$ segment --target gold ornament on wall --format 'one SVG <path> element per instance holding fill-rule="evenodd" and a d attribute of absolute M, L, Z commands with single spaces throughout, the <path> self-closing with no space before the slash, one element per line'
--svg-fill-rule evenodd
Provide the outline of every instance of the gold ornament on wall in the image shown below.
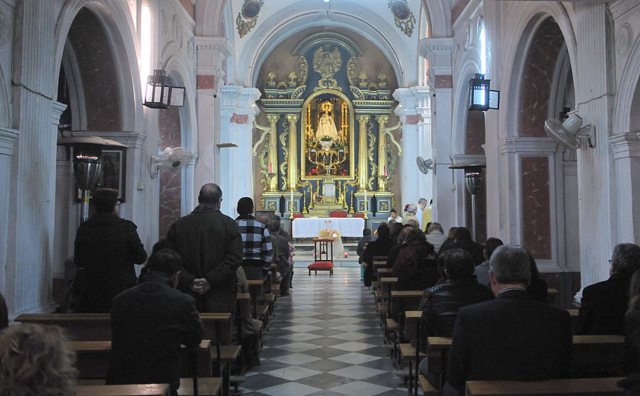
<path fill-rule="evenodd" d="M 404 33 L 409 37 L 412 35 L 416 21 L 416 19 L 408 4 L 406 0 L 389 0 L 388 5 L 394 17 L 395 22 L 397 27 Z"/>
<path fill-rule="evenodd" d="M 243 38 L 252 29 L 256 26 L 257 22 L 258 15 L 264 2 L 263 0 L 245 0 L 241 10 L 238 14 L 236 21 L 237 28 L 238 32 L 240 38 Z"/>
<path fill-rule="evenodd" d="M 333 89 L 341 91 L 341 88 L 333 76 L 341 69 L 342 63 L 342 58 L 340 52 L 337 47 L 333 46 L 325 45 L 320 47 L 314 52 L 313 65 L 314 70 L 322 76 L 318 83 L 319 86 L 315 88 L 316 91 L 322 89 Z"/>

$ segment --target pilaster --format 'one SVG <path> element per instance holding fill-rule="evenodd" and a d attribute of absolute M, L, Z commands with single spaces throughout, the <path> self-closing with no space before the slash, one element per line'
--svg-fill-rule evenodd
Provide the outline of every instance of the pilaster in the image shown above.
<path fill-rule="evenodd" d="M 252 140 L 253 122 L 260 109 L 254 102 L 260 98 L 260 90 L 253 88 L 246 88 L 238 86 L 224 85 L 221 91 L 221 121 L 220 140 L 217 150 L 219 154 L 217 166 L 219 173 L 220 186 L 222 190 L 224 199 L 222 203 L 221 211 L 231 217 L 235 217 L 235 206 L 238 199 L 245 196 L 253 197 Z"/>
<path fill-rule="evenodd" d="M 640 196 L 640 138 L 638 133 L 631 132 L 612 135 L 610 140 L 614 156 L 616 175 L 616 183 L 618 187 L 618 225 L 619 241 L 626 242 L 638 243 L 640 240 L 640 200 L 636 198 Z"/>

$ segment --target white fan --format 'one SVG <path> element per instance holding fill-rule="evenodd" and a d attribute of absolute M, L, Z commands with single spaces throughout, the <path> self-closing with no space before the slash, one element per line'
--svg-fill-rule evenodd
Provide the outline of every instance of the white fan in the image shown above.
<path fill-rule="evenodd" d="M 175 147 L 177 148 L 166 147 L 161 156 L 151 156 L 150 165 L 151 163 L 151 176 L 153 179 L 159 170 L 165 170 L 178 171 L 185 167 L 194 156 L 193 154 L 183 147 Z"/>
<path fill-rule="evenodd" d="M 590 147 L 595 147 L 595 127 L 591 125 L 583 126 L 583 118 L 576 114 L 572 114 L 568 119 L 561 123 L 559 120 L 553 119 L 549 119 L 545 121 L 545 129 L 548 135 L 555 139 L 559 143 L 565 147 L 572 149 L 576 149 L 581 148 L 580 136 L 588 137 L 588 142 Z M 587 130 L 583 133 L 581 133 L 582 130 Z"/>
<path fill-rule="evenodd" d="M 420 171 L 424 174 L 427 174 L 429 169 L 433 170 L 435 175 L 435 164 L 434 164 L 432 159 L 424 159 L 420 156 L 416 157 L 416 162 Z"/>

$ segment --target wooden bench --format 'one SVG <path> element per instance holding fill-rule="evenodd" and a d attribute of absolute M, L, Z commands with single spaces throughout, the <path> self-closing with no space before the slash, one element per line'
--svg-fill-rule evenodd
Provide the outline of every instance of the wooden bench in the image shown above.
<path fill-rule="evenodd" d="M 625 394 L 625 391 L 617 386 L 617 382 L 623 378 L 613 377 L 606 378 L 587 378 L 565 379 L 538 381 L 466 381 L 466 396 L 508 396 L 531 395 L 550 396 L 573 395 L 605 396 Z"/>
<path fill-rule="evenodd" d="M 571 359 L 570 374 L 573 378 L 594 378 L 620 375 L 621 365 L 624 352 L 624 337 L 616 335 L 574 335 L 573 339 Z M 452 340 L 448 337 L 428 337 L 427 344 L 428 366 L 430 375 L 428 379 L 436 388 L 440 388 L 446 380 L 446 374 L 448 355 Z"/>
<path fill-rule="evenodd" d="M 129 391 L 127 388 L 120 388 L 124 390 L 121 392 L 114 388 L 118 392 L 109 393 L 108 387 L 126 387 L 130 386 L 137 387 L 149 387 L 153 389 L 150 385 L 105 385 L 105 379 L 93 380 L 84 380 L 80 379 L 78 382 L 78 389 L 82 388 L 83 396 L 102 396 L 139 395 L 136 393 L 123 393 Z M 218 377 L 209 377 L 207 378 L 199 378 L 198 383 L 198 396 L 217 396 L 221 393 L 222 387 L 222 380 Z M 178 390 L 178 395 L 183 396 L 190 396 L 195 395 L 192 378 L 180 378 L 180 386 Z M 160 384 L 164 389 L 164 385 L 169 389 L 169 384 Z M 149 393 L 148 395 L 156 395 L 156 393 Z M 90 393 L 93 389 L 97 393 Z M 77 396 L 81 396 L 81 392 L 78 392 Z M 140 395 L 147 395 L 146 393 L 140 393 Z M 107 386 L 107 390 L 102 390 Z M 157 384 L 150 384 L 153 385 L 159 385 Z M 168 396 L 170 393 L 166 393 Z"/>
<path fill-rule="evenodd" d="M 137 384 L 133 385 L 80 385 L 76 387 L 76 396 L 121 396 L 125 395 L 130 396 L 170 396 L 170 389 L 168 384 Z"/>
<path fill-rule="evenodd" d="M 76 353 L 76 365 L 79 379 L 104 379 L 106 378 L 112 347 L 111 341 L 100 340 L 102 341 L 69 341 L 69 348 Z M 195 372 L 198 377 L 210 377 L 212 372 L 211 357 L 211 340 L 202 340 L 195 352 L 195 356 L 197 368 Z M 183 367 L 181 374 L 185 376 L 191 376 L 193 372 L 192 367 Z M 184 361 L 189 361 L 193 365 L 192 359 L 187 359 L 191 351 L 183 348 L 183 352 L 185 356 Z"/>
<path fill-rule="evenodd" d="M 216 345 L 216 349 L 211 349 L 210 359 L 213 363 L 217 363 L 217 367 L 219 374 L 222 378 L 222 389 L 223 395 L 229 395 L 230 389 L 231 363 L 238 361 L 241 356 L 242 346 L 233 344 L 232 335 L 232 319 L 230 313 L 201 313 L 200 317 L 205 326 L 205 338 L 209 339 Z"/>
<path fill-rule="evenodd" d="M 20 315 L 14 319 L 15 322 L 26 323 L 35 323 L 49 325 L 56 325 L 65 329 L 70 339 L 77 341 L 88 341 L 111 340 L 111 319 L 109 313 L 55 313 L 51 314 L 24 314 Z"/>

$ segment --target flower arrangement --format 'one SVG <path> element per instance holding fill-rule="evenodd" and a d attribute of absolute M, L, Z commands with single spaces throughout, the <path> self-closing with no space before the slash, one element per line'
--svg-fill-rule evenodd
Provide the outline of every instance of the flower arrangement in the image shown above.
<path fill-rule="evenodd" d="M 333 140 L 331 136 L 325 135 L 320 138 L 320 141 L 329 141 Z"/>

